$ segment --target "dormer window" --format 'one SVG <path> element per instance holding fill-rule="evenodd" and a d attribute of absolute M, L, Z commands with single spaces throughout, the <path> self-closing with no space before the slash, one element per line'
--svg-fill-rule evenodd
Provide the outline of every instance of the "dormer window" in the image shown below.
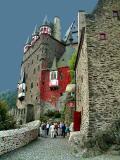
<path fill-rule="evenodd" d="M 100 40 L 106 40 L 106 33 L 100 33 Z"/>
<path fill-rule="evenodd" d="M 57 79 L 58 72 L 57 71 L 53 71 L 51 72 L 50 73 L 50 80 L 57 80 Z"/>
<path fill-rule="evenodd" d="M 47 28 L 45 26 L 44 31 L 47 31 Z"/>
<path fill-rule="evenodd" d="M 49 86 L 50 88 L 54 88 L 57 89 L 58 87 L 58 71 L 51 71 L 50 73 L 50 77 Z"/>

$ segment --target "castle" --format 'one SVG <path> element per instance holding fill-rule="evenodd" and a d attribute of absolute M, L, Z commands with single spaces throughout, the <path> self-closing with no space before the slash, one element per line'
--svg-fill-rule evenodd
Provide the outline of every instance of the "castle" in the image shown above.
<path fill-rule="evenodd" d="M 69 62 L 70 59 L 78 47 L 78 40 L 79 36 L 78 27 L 75 20 L 68 29 L 63 40 L 61 37 L 61 23 L 59 17 L 55 17 L 53 22 L 48 21 L 46 16 L 43 23 L 40 27 L 35 26 L 35 28 L 31 38 L 28 38 L 26 43 L 24 47 L 24 53 L 22 62 L 21 66 L 21 70 L 20 79 L 18 83 L 18 92 L 17 107 L 20 113 L 22 112 L 23 117 L 19 118 L 26 122 L 27 122 L 40 118 L 40 113 L 44 110 L 51 109 L 60 110 L 60 105 L 58 105 L 60 97 L 65 93 L 66 87 L 71 81 Z"/>
<path fill-rule="evenodd" d="M 74 124 L 81 130 L 81 134 L 85 135 L 86 138 L 91 137 L 101 130 L 106 130 L 112 123 L 120 118 L 120 70 L 119 72 L 120 61 L 120 0 L 99 0 L 95 10 L 90 14 L 88 14 L 83 11 L 78 11 L 77 22 L 73 22 L 66 33 L 64 40 L 61 39 L 60 26 L 60 19 L 56 16 L 52 25 L 45 20 L 43 24 L 40 28 L 36 28 L 32 36 L 32 39 L 27 41 L 24 52 L 23 60 L 21 68 L 21 78 L 18 87 L 18 99 L 17 104 L 18 108 L 28 110 L 25 112 L 26 122 L 39 118 L 41 109 L 48 108 L 54 108 L 57 110 L 61 109 L 58 105 L 59 100 L 65 92 L 67 86 L 71 81 L 69 64 L 69 60 L 76 49 L 77 51 L 77 58 L 75 63 L 76 83 L 76 110 L 74 118 Z"/>

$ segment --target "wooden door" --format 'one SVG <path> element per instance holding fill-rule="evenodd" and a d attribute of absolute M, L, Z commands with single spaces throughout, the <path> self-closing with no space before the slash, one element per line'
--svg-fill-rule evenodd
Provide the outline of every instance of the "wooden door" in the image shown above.
<path fill-rule="evenodd" d="M 34 106 L 32 104 L 28 104 L 27 106 L 27 110 L 26 121 L 27 123 L 35 120 L 34 111 Z"/>
<path fill-rule="evenodd" d="M 75 111 L 74 114 L 74 131 L 80 131 L 81 119 L 81 112 Z"/>

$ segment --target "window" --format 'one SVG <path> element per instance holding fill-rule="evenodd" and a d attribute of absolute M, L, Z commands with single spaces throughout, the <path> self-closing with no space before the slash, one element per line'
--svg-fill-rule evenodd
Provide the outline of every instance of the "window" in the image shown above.
<path fill-rule="evenodd" d="M 46 31 L 46 28 L 44 28 L 44 31 Z"/>
<path fill-rule="evenodd" d="M 64 94 L 60 93 L 60 97 L 61 96 Z"/>
<path fill-rule="evenodd" d="M 60 74 L 60 80 L 64 79 L 63 78 L 63 74 L 61 72 Z"/>
<path fill-rule="evenodd" d="M 39 29 L 42 31 L 43 31 L 43 28 Z"/>
<path fill-rule="evenodd" d="M 33 87 L 33 82 L 31 82 L 31 90 Z"/>
<path fill-rule="evenodd" d="M 113 17 L 117 17 L 118 19 L 119 15 L 118 11 L 113 11 Z"/>
<path fill-rule="evenodd" d="M 40 70 L 40 66 L 38 64 L 38 72 Z"/>
<path fill-rule="evenodd" d="M 81 76 L 81 83 L 83 83 L 83 76 Z"/>
<path fill-rule="evenodd" d="M 37 73 L 36 72 L 36 69 L 34 67 L 33 74 Z"/>
<path fill-rule="evenodd" d="M 57 71 L 54 71 L 50 72 L 50 80 L 53 80 L 57 79 Z"/>
<path fill-rule="evenodd" d="M 106 40 L 106 33 L 100 33 L 100 40 Z"/>

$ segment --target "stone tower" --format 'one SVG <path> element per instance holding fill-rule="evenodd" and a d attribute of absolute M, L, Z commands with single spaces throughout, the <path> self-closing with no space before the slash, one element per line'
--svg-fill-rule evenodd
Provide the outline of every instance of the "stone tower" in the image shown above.
<path fill-rule="evenodd" d="M 81 133 L 85 135 L 86 137 L 90 137 L 97 132 L 101 130 L 106 130 L 106 128 L 110 126 L 113 121 L 120 119 L 120 11 L 120 0 L 99 0 L 98 4 L 96 8 L 91 15 L 86 15 L 86 26 L 82 27 L 81 35 L 76 64 L 76 89 L 77 107 L 77 111 L 81 111 L 82 116 Z"/>
<path fill-rule="evenodd" d="M 26 122 L 33 121 L 31 120 L 39 119 L 40 115 L 41 106 L 40 106 L 42 102 L 40 98 L 41 94 L 40 89 L 44 82 L 43 83 L 42 71 L 46 70 L 47 73 L 51 67 L 52 66 L 55 55 L 58 61 L 63 54 L 65 50 L 65 46 L 62 42 L 57 40 L 52 34 L 52 29 L 48 20 L 45 18 L 42 25 L 39 27 L 35 26 L 35 28 L 33 32 L 32 37 L 27 39 L 27 41 L 24 47 L 24 53 L 21 68 L 21 76 L 20 80 L 18 84 L 18 94 L 17 107 L 20 109 L 26 109 Z M 48 81 L 49 83 L 49 78 Z"/>

